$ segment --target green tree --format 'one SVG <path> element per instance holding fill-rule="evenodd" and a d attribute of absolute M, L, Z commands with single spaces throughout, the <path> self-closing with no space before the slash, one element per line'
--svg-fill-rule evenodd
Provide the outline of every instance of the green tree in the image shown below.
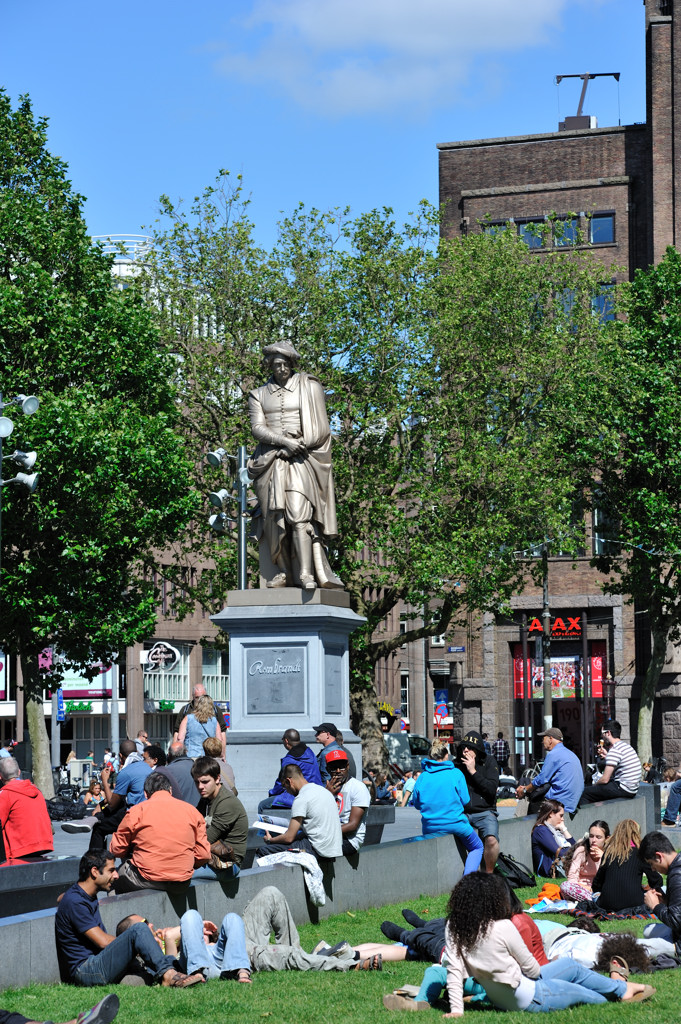
<path fill-rule="evenodd" d="M 590 305 L 599 277 L 587 255 L 560 251 L 539 261 L 516 236 L 478 234 L 454 243 L 439 242 L 439 214 L 423 202 L 407 224 L 398 228 L 389 209 L 350 218 L 346 210 L 327 213 L 300 208 L 280 223 L 278 240 L 269 253 L 257 247 L 239 184 L 232 189 L 224 171 L 214 186 L 195 199 L 188 212 L 163 198 L 165 224 L 157 231 L 152 286 L 162 298 L 161 327 L 180 360 L 185 423 L 201 486 L 208 490 L 216 479 L 200 457 L 218 442 L 229 452 L 239 444 L 252 445 L 244 398 L 263 379 L 262 344 L 283 336 L 302 354 L 302 366 L 324 381 L 334 437 L 333 455 L 340 535 L 328 555 L 349 592 L 353 608 L 368 621 L 351 639 L 351 698 L 353 726 L 363 739 L 365 761 L 380 764 L 384 755 L 375 694 L 375 664 L 403 644 L 445 631 L 448 623 L 472 610 L 496 609 L 522 585 L 526 568 L 512 553 L 533 538 L 569 533 L 575 495 L 581 493 L 577 453 L 568 447 L 586 415 L 578 393 L 600 328 Z M 218 603 L 234 580 L 233 544 L 218 548 L 214 575 L 203 575 Z M 386 630 L 385 617 L 400 605 L 412 618 L 402 636 Z"/>
<path fill-rule="evenodd" d="M 73 191 L 63 162 L 48 153 L 46 120 L 35 118 L 27 96 L 13 110 L 7 94 L 0 92 L 0 381 L 5 395 L 38 394 L 42 404 L 31 419 L 17 418 L 16 443 L 39 451 L 40 488 L 30 499 L 15 488 L 4 489 L 2 552 L 0 642 L 6 655 L 16 655 L 21 663 L 36 782 L 45 794 L 53 793 L 42 700 L 43 690 L 61 677 L 59 662 L 49 673 L 39 669 L 39 652 L 52 644 L 65 665 L 89 673 L 93 662 L 106 660 L 154 631 L 156 595 L 143 568 L 154 552 L 186 527 L 194 507 L 184 446 L 174 430 L 179 414 L 170 382 L 176 367 L 160 340 L 148 305 L 135 285 L 119 291 L 112 286 L 111 261 L 89 239 L 81 210 L 82 198 Z"/>
<path fill-rule="evenodd" d="M 671 246 L 658 266 L 637 273 L 632 284 L 623 287 L 618 307 L 624 317 L 613 324 L 608 343 L 600 352 L 604 378 L 610 381 L 609 389 L 601 390 L 599 425 L 592 454 L 600 478 L 598 491 L 600 513 L 610 528 L 611 539 L 597 564 L 611 575 L 606 589 L 626 595 L 648 614 L 652 638 L 652 653 L 642 685 L 637 747 L 642 762 L 652 757 L 652 725 L 654 701 L 670 645 L 681 641 L 681 389 L 681 256 Z"/>

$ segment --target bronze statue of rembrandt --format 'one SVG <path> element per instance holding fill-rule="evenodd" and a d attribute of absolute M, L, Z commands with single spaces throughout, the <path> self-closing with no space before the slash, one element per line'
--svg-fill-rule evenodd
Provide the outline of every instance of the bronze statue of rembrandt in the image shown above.
<path fill-rule="evenodd" d="M 249 393 L 249 412 L 252 432 L 258 443 L 247 469 L 262 512 L 260 539 L 260 572 L 268 588 L 296 586 L 308 591 L 317 587 L 342 588 L 342 583 L 329 567 L 325 544 L 337 535 L 337 526 L 331 455 L 331 435 L 322 385 L 315 376 L 295 370 L 300 356 L 290 344 L 283 342 L 266 346 L 263 353 L 271 369 L 271 376 L 267 383 Z"/>

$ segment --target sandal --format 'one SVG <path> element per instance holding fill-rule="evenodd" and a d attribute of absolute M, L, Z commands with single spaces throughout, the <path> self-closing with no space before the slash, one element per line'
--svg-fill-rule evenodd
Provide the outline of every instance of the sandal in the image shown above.
<path fill-rule="evenodd" d="M 251 972 L 249 969 L 244 968 L 222 971 L 220 975 L 220 980 L 228 980 L 235 981 L 239 983 L 248 984 L 252 983 Z"/>
<path fill-rule="evenodd" d="M 656 993 L 656 989 L 651 986 L 647 984 L 643 986 L 643 991 L 639 992 L 632 996 L 631 1001 L 639 1002 L 640 1001 L 644 1001 L 652 997 Z"/>
<path fill-rule="evenodd" d="M 162 983 L 163 987 L 184 988 L 189 987 L 195 984 L 205 982 L 205 977 L 199 973 L 195 973 L 190 975 L 186 975 L 178 971 L 174 971 L 168 981 L 164 979 Z"/>
<path fill-rule="evenodd" d="M 618 955 L 614 955 L 609 964 L 609 969 L 611 974 L 617 974 L 626 981 L 629 979 L 630 973 L 629 967 L 627 961 L 622 957 Z"/>
<path fill-rule="evenodd" d="M 382 954 L 376 954 L 365 959 L 358 961 L 352 969 L 355 971 L 368 971 L 375 970 L 379 971 L 382 970 Z"/>

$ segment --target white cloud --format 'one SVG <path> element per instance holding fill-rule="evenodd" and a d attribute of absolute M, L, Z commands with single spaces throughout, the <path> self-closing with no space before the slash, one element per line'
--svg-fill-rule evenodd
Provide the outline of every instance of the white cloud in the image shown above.
<path fill-rule="evenodd" d="M 249 83 L 259 83 L 282 91 L 303 107 L 336 115 L 386 112 L 451 103 L 452 95 L 462 91 L 474 61 L 545 43 L 558 27 L 568 0 L 486 0 L 476 3 L 466 0 L 253 0 L 249 14 L 239 22 L 216 65 L 219 73 Z"/>

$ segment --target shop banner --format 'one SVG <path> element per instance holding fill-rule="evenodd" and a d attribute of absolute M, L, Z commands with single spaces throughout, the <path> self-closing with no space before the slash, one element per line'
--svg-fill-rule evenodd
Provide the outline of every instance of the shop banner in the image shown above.
<path fill-rule="evenodd" d="M 4 652 L 0 651 L 0 700 L 6 700 L 8 695 L 8 677 L 9 673 L 8 666 L 8 660 L 5 655 Z"/>
<path fill-rule="evenodd" d="M 96 663 L 92 666 L 97 670 L 97 674 L 91 681 L 70 669 L 64 670 L 63 680 L 61 685 L 64 700 L 77 699 L 100 699 L 111 697 L 114 674 L 114 666 Z M 55 656 L 52 648 L 46 648 L 39 656 L 39 664 L 42 670 L 51 670 Z"/>

